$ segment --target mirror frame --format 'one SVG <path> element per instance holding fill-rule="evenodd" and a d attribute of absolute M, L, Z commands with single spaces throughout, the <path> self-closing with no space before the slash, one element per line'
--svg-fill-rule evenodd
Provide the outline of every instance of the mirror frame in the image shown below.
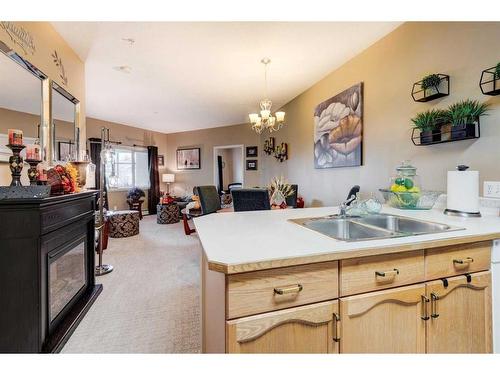
<path fill-rule="evenodd" d="M 19 65 L 22 68 L 26 70 L 40 80 L 40 88 L 41 98 L 40 109 L 41 107 L 40 116 L 40 125 L 38 131 L 38 136 L 40 143 L 42 161 L 50 162 L 49 154 L 51 156 L 52 148 L 50 140 L 49 126 L 50 112 L 50 104 L 49 106 L 50 97 L 46 94 L 50 94 L 49 85 L 49 79 L 47 75 L 17 53 L 3 42 L 0 39 L 0 52 L 4 54 L 15 63 Z"/>
<path fill-rule="evenodd" d="M 64 97 L 74 104 L 74 140 L 76 147 L 76 155 L 77 160 L 80 160 L 80 114 L 81 108 L 80 101 L 58 84 L 54 81 L 51 80 L 50 88 L 56 91 Z M 52 146 L 51 151 L 51 160 L 53 163 L 62 162 L 57 159 L 56 144 L 56 130 L 53 122 L 52 99 L 52 90 L 49 90 L 50 102 L 51 103 L 50 110 L 50 122 L 49 131 L 51 139 Z"/>

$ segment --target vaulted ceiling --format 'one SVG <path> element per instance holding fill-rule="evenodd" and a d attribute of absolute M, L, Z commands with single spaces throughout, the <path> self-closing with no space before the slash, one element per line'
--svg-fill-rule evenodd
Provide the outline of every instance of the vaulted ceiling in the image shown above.
<path fill-rule="evenodd" d="M 86 116 L 167 133 L 214 127 L 247 122 L 247 113 L 258 111 L 258 104 L 264 93 L 264 70 L 260 60 L 268 56 L 272 61 L 269 67 L 269 95 L 275 110 L 397 27 L 400 23 L 390 22 L 213 22 L 190 23 L 168 22 L 53 22 L 54 27 L 86 64 Z"/>

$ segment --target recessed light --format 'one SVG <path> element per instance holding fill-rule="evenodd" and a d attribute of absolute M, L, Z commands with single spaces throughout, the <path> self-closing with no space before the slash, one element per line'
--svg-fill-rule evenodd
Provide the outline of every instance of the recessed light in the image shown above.
<path fill-rule="evenodd" d="M 121 38 L 121 40 L 129 44 L 129 45 L 133 45 L 135 43 L 135 39 L 131 38 Z"/>
<path fill-rule="evenodd" d="M 121 66 L 114 66 L 113 69 L 120 72 L 129 74 L 130 72 L 131 74 L 131 67 L 129 66 L 123 65 Z"/>

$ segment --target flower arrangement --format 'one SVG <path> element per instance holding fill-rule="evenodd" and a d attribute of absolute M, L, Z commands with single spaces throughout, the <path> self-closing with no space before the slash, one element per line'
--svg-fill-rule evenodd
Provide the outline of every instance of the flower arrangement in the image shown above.
<path fill-rule="evenodd" d="M 51 187 L 51 195 L 59 195 L 72 193 L 80 191 L 77 183 L 78 173 L 75 167 L 68 163 L 66 167 L 61 165 L 57 165 L 47 171 L 47 177 L 48 183 Z"/>
<path fill-rule="evenodd" d="M 127 194 L 127 199 L 130 200 L 134 201 L 138 201 L 143 197 L 145 197 L 145 193 L 143 190 L 136 187 L 134 187 L 129 190 Z"/>
<path fill-rule="evenodd" d="M 292 195 L 294 191 L 290 184 L 286 180 L 283 176 L 279 177 L 273 177 L 270 184 L 268 187 L 271 199 L 271 203 L 273 207 L 286 208 L 286 198 Z"/>

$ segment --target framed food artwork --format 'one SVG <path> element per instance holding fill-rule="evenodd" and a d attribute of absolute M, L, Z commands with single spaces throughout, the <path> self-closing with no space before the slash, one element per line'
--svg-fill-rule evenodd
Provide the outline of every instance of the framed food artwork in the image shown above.
<path fill-rule="evenodd" d="M 183 149 L 179 149 L 176 151 L 177 169 L 180 170 L 190 170 L 201 169 L 200 148 L 187 148 Z"/>
<path fill-rule="evenodd" d="M 362 166 L 362 141 L 363 119 L 363 83 L 361 82 L 321 103 L 315 108 L 314 117 L 314 166 L 319 169 L 328 168 Z"/>

